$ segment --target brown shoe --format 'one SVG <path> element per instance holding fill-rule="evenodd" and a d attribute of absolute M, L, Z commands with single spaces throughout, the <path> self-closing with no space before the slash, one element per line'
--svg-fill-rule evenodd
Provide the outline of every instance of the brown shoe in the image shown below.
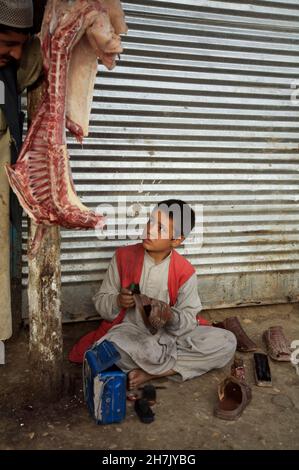
<path fill-rule="evenodd" d="M 236 317 L 230 317 L 220 322 L 214 323 L 213 326 L 222 328 L 230 331 L 235 334 L 237 341 L 237 350 L 241 352 L 252 352 L 257 350 L 257 346 L 248 336 L 243 329 L 238 318 Z"/>
<path fill-rule="evenodd" d="M 214 415 L 220 419 L 229 420 L 234 420 L 238 418 L 242 413 L 245 408 L 250 402 L 252 397 L 251 389 L 245 382 L 238 380 L 236 377 L 230 376 L 226 378 L 219 384 L 218 389 L 218 393 L 219 399 L 214 409 Z"/>
<path fill-rule="evenodd" d="M 268 354 L 273 360 L 280 361 L 284 361 L 289 362 L 291 357 L 291 352 L 288 341 L 285 336 L 283 330 L 281 326 L 274 326 L 271 327 L 263 333 L 263 339 L 267 347 Z"/>
<path fill-rule="evenodd" d="M 148 329 L 152 335 L 156 334 L 158 330 L 150 324 L 149 317 L 152 307 L 151 305 L 152 299 L 145 295 L 141 294 L 134 294 L 134 298 L 137 309 L 141 316 L 145 325 Z"/>

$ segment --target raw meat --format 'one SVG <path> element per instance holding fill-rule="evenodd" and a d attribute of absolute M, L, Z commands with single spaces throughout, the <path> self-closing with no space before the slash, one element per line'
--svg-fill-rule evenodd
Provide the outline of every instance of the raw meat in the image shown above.
<path fill-rule="evenodd" d="M 44 67 L 47 79 L 47 89 L 27 135 L 17 162 L 14 166 L 7 166 L 6 170 L 11 187 L 17 195 L 21 205 L 35 223 L 43 225 L 59 225 L 71 229 L 102 227 L 103 217 L 94 213 L 82 204 L 76 194 L 71 175 L 67 148 L 65 127 L 67 127 L 80 142 L 88 133 L 88 125 L 98 58 L 109 69 L 114 68 L 116 56 L 123 51 L 119 34 L 127 32 L 121 5 L 118 0 L 76 0 L 71 2 L 62 0 L 48 0 L 40 35 L 44 60 Z M 41 225 L 39 232 L 39 238 L 43 230 Z"/>

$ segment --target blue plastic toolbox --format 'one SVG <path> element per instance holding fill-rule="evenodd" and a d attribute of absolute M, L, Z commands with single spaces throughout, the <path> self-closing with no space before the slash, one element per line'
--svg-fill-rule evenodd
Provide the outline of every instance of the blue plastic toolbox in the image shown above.
<path fill-rule="evenodd" d="M 105 340 L 100 344 L 95 346 L 86 352 L 83 367 L 83 382 L 85 400 L 87 404 L 90 413 L 98 424 L 107 424 L 120 422 L 125 418 L 126 410 L 126 374 L 121 371 L 108 370 L 116 361 L 120 359 L 120 355 L 111 342 Z"/>

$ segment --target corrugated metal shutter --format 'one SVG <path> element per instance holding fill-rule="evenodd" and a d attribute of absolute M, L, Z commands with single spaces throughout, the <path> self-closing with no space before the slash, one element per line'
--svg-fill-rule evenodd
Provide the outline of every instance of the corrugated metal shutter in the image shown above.
<path fill-rule="evenodd" d="M 297 0 L 218 1 L 198 0 L 123 1 L 129 32 L 123 41 L 125 50 L 115 70 L 109 72 L 100 67 L 95 89 L 90 132 L 82 147 L 71 140 L 69 146 L 75 184 L 83 202 L 91 208 L 107 202 L 116 206 L 120 197 L 126 197 L 128 206 L 134 203 L 151 204 L 164 198 L 179 197 L 192 204 L 204 204 L 204 245 L 184 248 L 197 270 L 201 297 L 206 307 L 214 307 L 295 300 L 299 298 L 298 165 L 298 108 L 291 101 L 292 86 L 299 73 L 299 5 Z M 92 232 L 62 231 L 62 279 L 64 287 L 64 313 L 68 319 L 80 319 L 94 315 L 89 297 L 102 278 L 116 246 L 125 244 L 126 240 L 98 240 Z M 24 256 L 24 279 L 27 270 Z"/>

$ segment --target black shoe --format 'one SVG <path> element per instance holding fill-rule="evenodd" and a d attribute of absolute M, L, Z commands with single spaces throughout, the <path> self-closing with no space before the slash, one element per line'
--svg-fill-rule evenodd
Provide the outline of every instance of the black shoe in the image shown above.
<path fill-rule="evenodd" d="M 148 402 L 149 406 L 151 406 L 155 405 L 156 401 L 156 390 L 154 385 L 150 384 L 145 384 L 142 390 L 142 398 L 145 398 Z"/>
<path fill-rule="evenodd" d="M 137 414 L 141 422 L 148 424 L 154 421 L 154 417 L 155 415 L 153 411 L 151 409 L 149 405 L 148 400 L 144 398 L 140 398 L 135 401 L 134 407 Z"/>
<path fill-rule="evenodd" d="M 261 386 L 272 386 L 272 381 L 270 369 L 267 355 L 262 353 L 254 353 L 254 370 L 256 385 Z"/>

